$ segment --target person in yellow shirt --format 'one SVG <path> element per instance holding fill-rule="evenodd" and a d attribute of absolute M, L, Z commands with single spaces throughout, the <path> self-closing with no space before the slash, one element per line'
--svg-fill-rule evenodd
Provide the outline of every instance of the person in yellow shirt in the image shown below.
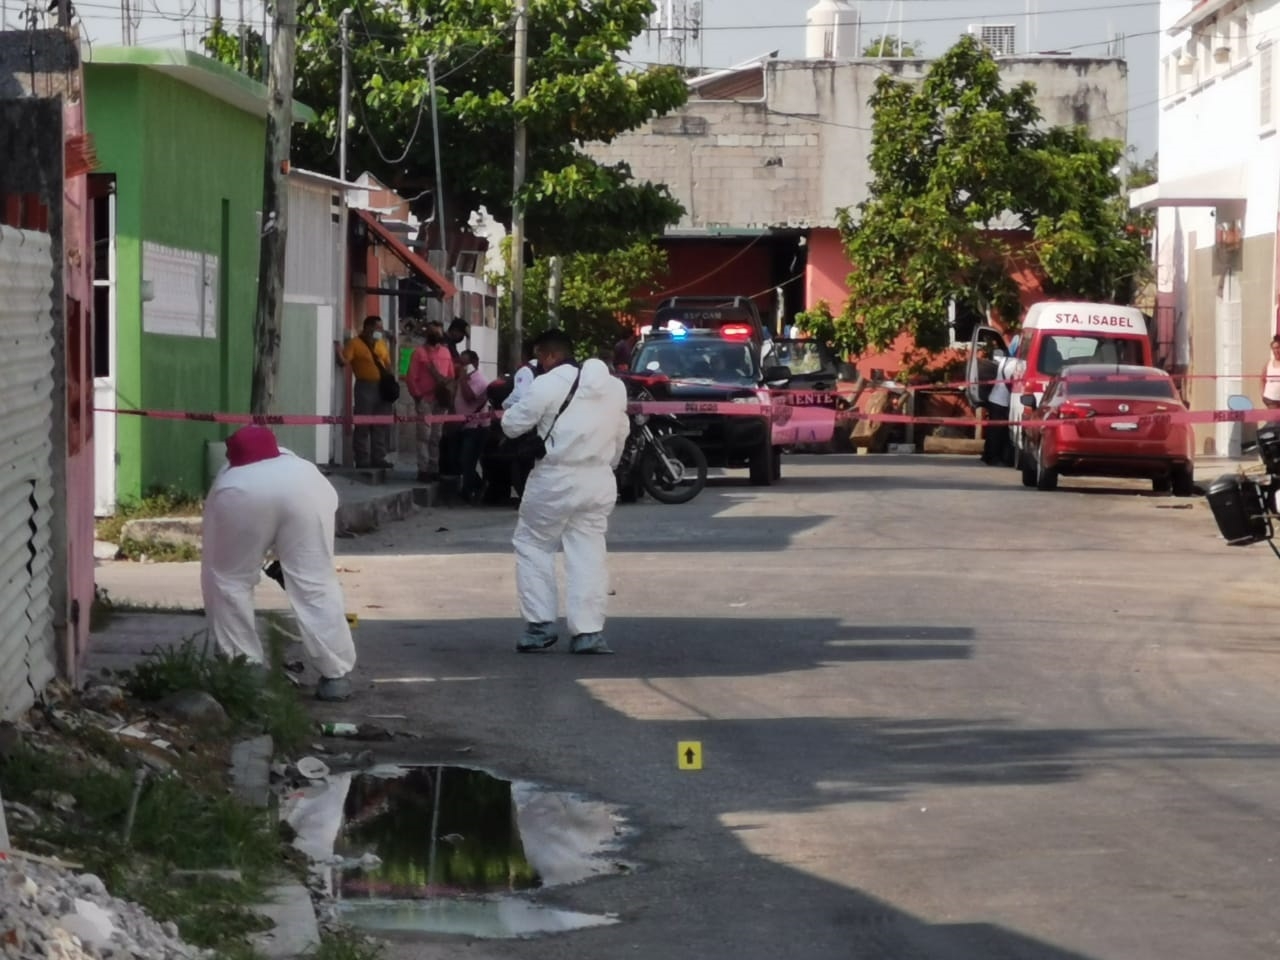
<path fill-rule="evenodd" d="M 347 341 L 342 352 L 342 360 L 354 375 L 354 415 L 392 415 L 394 406 L 382 398 L 380 383 L 383 372 L 391 369 L 391 359 L 383 328 L 383 320 L 378 316 L 372 315 L 365 318 L 361 334 Z M 374 426 L 354 426 L 353 443 L 356 467 L 360 469 L 376 468 L 383 469 L 393 466 L 387 459 L 390 432 L 389 425 L 382 424 Z"/>

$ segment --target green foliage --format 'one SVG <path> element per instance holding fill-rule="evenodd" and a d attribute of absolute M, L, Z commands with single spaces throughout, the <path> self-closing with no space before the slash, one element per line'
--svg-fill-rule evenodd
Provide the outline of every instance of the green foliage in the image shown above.
<path fill-rule="evenodd" d="M 222 19 L 215 19 L 211 22 L 209 30 L 202 39 L 207 55 L 228 65 L 235 67 L 250 76 L 265 81 L 264 59 L 265 41 L 261 33 L 246 24 L 235 34 L 227 33 Z"/>
<path fill-rule="evenodd" d="M 636 241 L 627 246 L 605 252 L 571 254 L 563 257 L 559 325 L 574 338 L 581 357 L 595 356 L 600 350 L 608 350 L 631 330 L 625 318 L 635 312 L 639 301 L 657 292 L 668 267 L 666 252 L 650 241 Z M 549 327 L 549 284 L 551 273 L 550 258 L 541 258 L 525 272 L 524 326 L 528 336 L 535 336 Z M 510 293 L 503 304 L 504 316 L 510 317 Z"/>
<path fill-rule="evenodd" d="M 590 141 L 607 141 L 685 103 L 687 89 L 679 70 L 668 66 L 628 72 L 621 61 L 646 24 L 652 0 L 620 0 L 586 5 L 578 0 L 528 0 L 529 60 L 526 97 L 513 103 L 514 0 L 354 0 L 303 0 L 299 10 L 296 97 L 319 112 L 319 121 L 295 133 L 294 155 L 297 165 L 325 171 L 334 167 L 341 71 L 340 14 L 350 6 L 352 118 L 349 136 L 351 173 L 368 170 L 407 197 L 434 190 L 436 184 L 431 131 L 428 60 L 435 57 L 446 212 L 454 223 L 464 223 L 468 212 L 483 204 L 498 218 L 509 221 L 512 195 L 513 134 L 517 113 L 528 128 L 526 191 L 527 234 L 541 254 L 608 249 L 640 236 L 654 236 L 683 213 L 665 186 L 634 182 L 626 165 L 601 166 L 579 149 Z M 206 43 L 210 53 L 228 61 L 232 46 L 215 36 Z M 420 213 L 431 209 L 430 198 L 420 203 Z"/>
<path fill-rule="evenodd" d="M 830 305 L 826 300 L 819 300 L 811 309 L 796 314 L 794 320 L 795 325 L 802 331 L 817 340 L 830 344 L 837 340 L 836 319 L 831 310 Z"/>
<path fill-rule="evenodd" d="M 923 56 L 923 41 L 906 41 L 896 35 L 886 34 L 877 37 L 864 47 L 862 56 L 870 58 L 888 57 L 917 58 Z"/>
<path fill-rule="evenodd" d="M 1120 143 L 1092 140 L 1083 129 L 1043 128 L 1032 83 L 1003 88 L 996 60 L 975 38 L 965 37 L 933 64 L 919 85 L 882 76 L 870 101 L 874 111 L 870 196 L 855 211 L 839 211 L 840 228 L 853 269 L 849 279 L 850 300 L 834 323 L 834 343 L 852 352 L 887 348 L 905 332 L 925 351 L 941 351 L 948 343 L 948 307 L 951 299 L 994 310 L 1011 322 L 1018 318 L 1018 290 L 1013 276 L 1021 266 L 1041 274 L 1048 295 L 1128 303 L 1148 257 L 1139 234 L 1128 231 L 1129 211 L 1114 170 L 1124 155 Z M 1014 228 L 1026 244 L 988 232 L 994 228 Z"/>
<path fill-rule="evenodd" d="M 119 544 L 119 558 L 136 561 L 145 560 L 155 563 L 177 563 L 198 561 L 201 557 L 201 548 L 189 543 L 170 543 L 149 538 L 140 540 L 126 537 Z"/>
<path fill-rule="evenodd" d="M 208 786 L 179 774 L 153 774 L 143 783 L 127 848 L 121 837 L 135 788 L 129 768 L 120 763 L 122 750 L 116 739 L 104 733 L 105 743 L 86 737 L 72 750 L 24 747 L 0 763 L 0 787 L 5 797 L 39 807 L 48 790 L 75 798 L 73 812 L 47 812 L 33 828 L 15 827 L 20 843 L 29 849 L 45 849 L 81 863 L 101 877 L 113 894 L 141 903 L 158 921 L 173 920 L 186 940 L 200 946 L 216 948 L 222 957 L 247 956 L 244 935 L 270 926 L 248 906 L 261 900 L 267 881 L 284 864 L 280 843 L 263 812 L 247 807 L 229 795 L 221 779 Z M 240 880 L 194 875 L 186 882 L 174 882 L 173 870 L 229 869 L 239 871 Z"/>
<path fill-rule="evenodd" d="M 96 521 L 95 534 L 96 539 L 112 543 L 120 543 L 125 523 L 132 519 L 200 515 L 202 508 L 202 500 L 177 489 L 156 489 L 140 499 L 123 499 L 118 503 L 114 514 Z"/>
<path fill-rule="evenodd" d="M 145 702 L 156 702 L 178 691 L 197 690 L 207 692 L 222 705 L 232 723 L 238 728 L 270 733 L 280 747 L 287 749 L 302 742 L 311 728 L 309 716 L 281 669 L 284 638 L 280 626 L 273 624 L 270 631 L 273 669 L 265 672 L 242 656 L 231 658 L 211 648 L 211 638 L 199 643 L 193 635 L 174 648 L 158 649 L 124 676 L 123 685 L 129 694 Z"/>
<path fill-rule="evenodd" d="M 310 960 L 379 960 L 386 955 L 379 943 L 348 929 L 324 931 L 319 945 L 310 953 L 306 955 Z"/>

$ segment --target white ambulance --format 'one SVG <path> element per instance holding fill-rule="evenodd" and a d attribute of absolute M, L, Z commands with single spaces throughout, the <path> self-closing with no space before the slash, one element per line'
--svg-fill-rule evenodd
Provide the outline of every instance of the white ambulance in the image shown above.
<path fill-rule="evenodd" d="M 1044 301 L 1031 306 L 1022 322 L 1011 371 L 1010 398 L 1010 419 L 1017 422 L 1025 412 L 1020 397 L 1033 393 L 1038 404 L 1049 381 L 1071 363 L 1108 363 L 1153 366 L 1153 349 L 1145 317 L 1137 307 L 1088 302 Z M 979 326 L 974 331 L 966 367 L 967 393 L 975 409 L 988 399 L 1000 358 L 1010 356 L 1006 337 L 993 327 Z M 1015 425 L 1010 432 L 1018 460 L 1022 457 L 1021 431 Z"/>

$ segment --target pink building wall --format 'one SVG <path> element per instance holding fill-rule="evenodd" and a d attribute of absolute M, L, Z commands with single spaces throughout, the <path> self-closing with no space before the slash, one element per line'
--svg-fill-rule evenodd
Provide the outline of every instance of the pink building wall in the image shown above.
<path fill-rule="evenodd" d="M 838 229 L 832 228 L 815 228 L 809 232 L 805 287 L 807 308 L 812 309 L 821 301 L 826 301 L 833 313 L 839 315 L 850 294 L 846 282 L 852 267 L 844 251 Z M 903 357 L 913 346 L 911 338 L 903 334 L 889 350 L 865 353 L 854 361 L 863 376 L 870 376 L 871 370 L 880 370 L 888 377 L 894 377 L 903 364 Z M 1011 275 L 1019 289 L 1022 313 L 1032 304 L 1046 299 L 1042 281 L 1036 272 L 1026 264 L 1015 261 L 1011 266 Z M 1021 236 L 1015 233 L 1001 233 L 992 235 L 1018 246 Z"/>
<path fill-rule="evenodd" d="M 69 680 L 77 683 L 80 663 L 88 647 L 91 609 L 95 591 L 94 554 L 94 446 L 93 313 L 94 227 L 87 172 L 64 179 L 64 269 L 66 377 L 67 392 L 66 405 L 66 564 L 68 608 L 63 657 Z M 85 133 L 82 99 L 69 96 L 64 107 L 64 137 L 69 140 Z"/>

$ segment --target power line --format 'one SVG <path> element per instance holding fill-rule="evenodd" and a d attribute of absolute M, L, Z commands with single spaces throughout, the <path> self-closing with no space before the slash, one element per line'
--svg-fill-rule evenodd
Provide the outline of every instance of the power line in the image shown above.
<path fill-rule="evenodd" d="M 918 17 L 902 17 L 897 22 L 906 25 L 959 22 L 964 23 L 987 21 L 997 19 L 1020 18 L 1025 16 L 1025 7 L 1013 11 L 996 13 Z M 1037 17 L 1101 11 L 1112 11 L 1126 9 L 1160 7 L 1160 0 L 1129 0 L 1125 2 L 1057 9 L 1038 13 Z M 807 23 L 790 23 L 712 25 L 704 24 L 699 28 L 703 31 L 721 31 L 780 30 L 807 26 Z M 917 2 L 936 2 L 936 0 L 917 0 Z"/>
<path fill-rule="evenodd" d="M 1038 13 L 1039 17 L 1129 9 L 1158 8 L 1160 4 L 1159 0 L 1128 0 L 1124 2 L 1067 7 Z M 1025 9 L 1002 13 L 991 13 L 980 15 L 961 15 L 904 17 L 899 21 L 904 25 L 943 23 L 962 23 L 1025 16 Z M 720 32 L 735 31 L 774 31 L 806 28 L 807 22 L 792 22 L 782 23 L 703 24 L 699 30 Z M 403 39 L 403 32 L 380 32 L 368 30 L 366 25 L 366 35 L 370 38 L 379 37 L 392 40 Z M 118 11 L 118 6 L 106 3 L 85 2 L 77 5 L 88 8 Z M 189 18 L 209 22 L 214 19 L 211 15 L 192 13 Z M 296 27 L 309 28 L 308 24 L 300 22 L 291 25 Z M 159 13 L 160 18 L 172 20 L 172 16 Z M 936 2 L 936 0 L 914 0 L 914 2 Z"/>

